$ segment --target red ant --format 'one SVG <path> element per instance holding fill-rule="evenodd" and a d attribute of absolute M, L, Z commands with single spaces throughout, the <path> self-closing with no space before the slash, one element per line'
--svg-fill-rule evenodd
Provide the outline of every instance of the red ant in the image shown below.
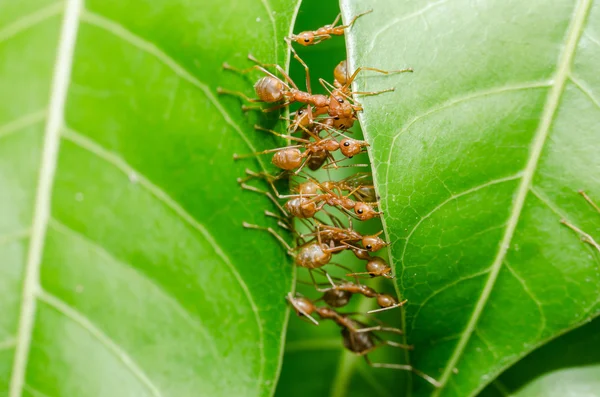
<path fill-rule="evenodd" d="M 321 289 L 317 288 L 318 291 L 325 292 L 322 299 L 330 306 L 335 307 L 341 307 L 347 304 L 353 294 L 360 294 L 368 298 L 376 298 L 377 304 L 381 307 L 378 309 L 369 311 L 368 313 L 372 313 L 391 309 L 403 306 L 407 301 L 398 302 L 394 297 L 388 294 L 379 293 L 372 288 L 362 284 L 357 284 L 349 282 L 344 282 L 339 284 L 331 283 L 331 288 Z"/>
<path fill-rule="evenodd" d="M 363 13 L 357 15 L 346 25 L 335 26 L 339 21 L 341 14 L 338 15 L 332 24 L 324 26 L 314 31 L 308 31 L 302 32 L 297 35 L 293 35 L 284 39 L 291 47 L 291 43 L 294 42 L 303 46 L 315 45 L 332 37 L 333 36 L 340 36 L 344 34 L 345 29 L 350 28 L 358 18 L 373 11 L 372 9 Z"/>
<path fill-rule="evenodd" d="M 284 102 L 271 108 L 261 109 L 263 112 L 267 112 L 279 109 L 287 106 L 295 102 L 305 103 L 314 106 L 314 115 L 318 115 L 330 112 L 332 112 L 331 117 L 341 113 L 344 114 L 352 113 L 361 108 L 346 101 L 341 97 L 337 96 L 329 96 L 317 94 L 313 95 L 308 87 L 310 83 L 309 77 L 307 74 L 307 86 L 308 92 L 301 91 L 290 77 L 279 65 L 273 64 L 262 64 L 251 55 L 247 55 L 249 59 L 258 64 L 247 69 L 241 70 L 236 69 L 225 63 L 223 68 L 236 71 L 240 73 L 247 73 L 253 70 L 259 70 L 268 75 L 258 80 L 254 87 L 258 99 L 253 99 L 240 92 L 226 90 L 219 87 L 216 91 L 220 94 L 227 94 L 239 96 L 250 102 L 260 102 L 273 103 L 282 101 Z M 274 67 L 283 77 L 285 81 L 279 78 L 267 70 L 266 67 Z M 255 108 L 243 107 L 243 110 L 250 110 Z"/>
<path fill-rule="evenodd" d="M 283 170 L 290 171 L 295 170 L 293 174 L 296 175 L 308 164 L 311 159 L 317 159 L 311 164 L 311 169 L 317 169 L 325 162 L 323 158 L 331 160 L 331 164 L 334 168 L 338 168 L 337 164 L 340 160 L 335 160 L 330 153 L 340 149 L 343 155 L 350 158 L 361 152 L 363 147 L 368 146 L 366 142 L 348 138 L 344 138 L 339 142 L 333 138 L 327 138 L 323 139 L 308 130 L 306 130 L 315 140 L 314 142 L 307 139 L 299 138 L 288 135 L 280 134 L 272 130 L 266 129 L 259 126 L 255 126 L 256 129 L 266 131 L 278 136 L 300 143 L 300 144 L 280 148 L 270 149 L 259 152 L 242 155 L 234 154 L 234 160 L 270 153 L 275 153 L 272 159 L 272 163 Z M 305 152 L 301 152 L 299 148 L 305 148 Z M 364 165 L 351 165 L 354 167 Z"/>
<path fill-rule="evenodd" d="M 436 387 L 440 385 L 436 380 L 409 365 L 405 365 L 388 363 L 372 363 L 369 359 L 367 355 L 376 349 L 384 345 L 406 349 L 413 349 L 412 346 L 386 340 L 378 336 L 375 332 L 389 332 L 398 334 L 402 334 L 401 330 L 396 328 L 379 325 L 370 327 L 363 323 L 349 317 L 349 314 L 342 314 L 329 307 L 318 307 L 313 302 L 306 298 L 302 297 L 294 297 L 290 294 L 286 297 L 298 315 L 307 318 L 318 326 L 318 322 L 311 316 L 314 312 L 322 319 L 326 319 L 331 320 L 340 326 L 343 339 L 343 344 L 346 349 L 358 355 L 363 356 L 368 365 L 377 368 L 387 368 L 410 371 L 421 377 Z"/>
<path fill-rule="evenodd" d="M 289 255 L 293 257 L 296 265 L 311 270 L 320 268 L 330 263 L 333 253 L 346 249 L 346 247 L 331 247 L 316 240 L 309 241 L 300 245 L 294 249 L 274 230 L 269 227 L 264 227 L 244 222 L 243 225 L 246 228 L 266 231 L 276 238 L 286 250 Z M 337 265 L 343 268 L 343 266 Z"/>
<path fill-rule="evenodd" d="M 375 252 L 388 245 L 385 241 L 378 237 L 384 231 L 381 231 L 373 235 L 363 235 L 353 229 L 351 225 L 346 228 L 335 226 L 327 225 L 317 221 L 316 231 L 301 236 L 303 237 L 310 236 L 316 237 L 321 242 L 331 245 L 340 244 L 349 249 L 356 248 L 361 249 L 349 243 L 361 242 L 363 249 L 369 252 Z"/>

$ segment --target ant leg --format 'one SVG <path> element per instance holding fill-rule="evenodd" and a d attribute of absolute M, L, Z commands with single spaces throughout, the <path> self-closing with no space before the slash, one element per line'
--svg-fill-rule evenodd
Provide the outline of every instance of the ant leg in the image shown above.
<path fill-rule="evenodd" d="M 578 192 L 599 214 L 600 212 L 600 208 L 586 193 L 582 190 L 581 190 Z"/>
<path fill-rule="evenodd" d="M 332 168 L 332 167 L 336 169 L 341 168 L 349 168 L 368 167 L 371 165 L 367 164 L 352 164 L 340 166 L 334 166 L 336 165 L 348 159 L 349 158 L 342 158 L 344 159 L 337 160 L 323 166 L 323 169 L 328 169 Z"/>
<path fill-rule="evenodd" d="M 240 185 L 242 189 L 243 189 L 247 190 L 266 195 L 277 207 L 281 212 L 284 216 L 288 217 L 289 215 L 287 212 L 275 198 L 270 192 L 266 192 L 255 187 L 244 183 L 241 183 Z"/>
<path fill-rule="evenodd" d="M 344 29 L 352 27 L 352 26 L 359 17 L 363 16 L 372 12 L 374 11 L 372 9 L 365 12 L 361 13 L 357 15 L 346 25 L 339 26 L 338 29 Z"/>
<path fill-rule="evenodd" d="M 335 27 L 335 26 L 339 21 L 341 17 L 341 13 L 339 13 L 334 20 L 330 25 L 331 27 Z M 356 18 L 357 17 L 353 18 L 356 19 Z"/>
<path fill-rule="evenodd" d="M 376 331 L 385 332 L 389 332 L 399 334 L 403 334 L 403 331 L 397 328 L 392 327 L 388 327 L 379 325 L 380 326 L 376 326 L 370 327 L 357 329 L 355 332 L 359 333 Z"/>
<path fill-rule="evenodd" d="M 368 365 L 374 368 L 385 368 L 401 370 L 409 371 L 414 373 L 418 376 L 425 380 L 436 388 L 441 386 L 437 380 L 430 376 L 416 369 L 410 365 L 395 364 L 389 363 L 373 363 L 368 359 L 367 355 L 364 355 L 366 361 Z"/>
<path fill-rule="evenodd" d="M 263 112 L 269 112 L 277 110 L 285 107 L 290 105 L 293 102 L 287 101 L 283 103 L 266 109 L 260 108 L 262 111 Z M 245 110 L 243 106 L 242 108 L 244 110 Z"/>
<path fill-rule="evenodd" d="M 395 90 L 395 88 L 388 88 L 390 89 L 386 89 L 378 91 L 353 91 L 352 94 L 361 95 L 365 96 L 376 95 L 388 92 L 394 92 Z"/>
<path fill-rule="evenodd" d="M 255 124 L 254 126 L 255 130 L 258 130 L 268 132 L 276 136 L 286 139 L 304 143 L 310 143 L 310 141 L 305 139 L 294 137 L 290 135 L 281 134 L 271 129 L 268 129 L 261 126 Z"/>
<path fill-rule="evenodd" d="M 403 344 L 391 341 L 384 341 L 383 343 L 390 346 L 409 350 L 413 350 L 415 346 L 411 345 Z"/>
<path fill-rule="evenodd" d="M 312 94 L 310 77 L 310 73 L 308 65 L 302 60 L 295 50 L 291 44 L 291 42 L 288 42 L 288 44 L 294 57 L 303 67 L 305 71 L 305 73 L 306 83 L 305 81 L 307 92 L 310 94 Z"/>
<path fill-rule="evenodd" d="M 278 175 L 274 176 L 265 172 L 255 172 L 247 168 L 246 167 L 245 172 L 247 176 L 244 178 L 238 178 L 237 181 L 239 184 L 245 183 L 253 179 L 263 179 L 268 182 L 271 183 L 282 178 L 282 175 Z M 285 172 L 280 173 L 285 175 Z"/>
<path fill-rule="evenodd" d="M 391 306 L 385 307 L 378 309 L 371 310 L 366 313 L 370 314 L 380 312 L 393 309 L 398 307 L 402 307 L 408 300 L 405 299 L 405 300 L 395 304 Z"/>
<path fill-rule="evenodd" d="M 361 71 L 366 70 L 373 71 L 384 74 L 396 74 L 408 72 L 412 72 L 415 71 L 411 68 L 408 68 L 396 70 L 388 71 L 376 68 L 363 66 L 358 68 L 355 71 L 347 81 L 345 85 L 343 86 L 347 87 L 351 86 L 350 85 Z"/>
<path fill-rule="evenodd" d="M 282 83 L 288 90 L 290 89 L 289 85 L 282 80 L 278 77 L 266 69 L 264 66 L 271 66 L 269 65 L 263 65 L 259 62 L 254 59 L 256 58 L 248 58 L 254 61 L 259 65 L 255 65 L 249 68 L 243 69 L 239 69 L 232 66 L 227 63 L 224 63 L 223 66 L 224 69 L 233 71 L 241 74 L 245 74 L 250 72 L 254 70 L 258 70 L 275 79 Z M 297 88 L 290 78 L 289 82 L 297 89 Z M 284 77 L 287 76 L 286 80 L 290 77 L 285 74 Z"/>
<path fill-rule="evenodd" d="M 260 70 L 265 71 L 266 71 L 265 67 L 272 67 L 276 69 L 284 78 L 287 81 L 292 85 L 292 87 L 298 90 L 297 86 L 291 78 L 280 65 L 274 64 L 264 64 L 257 60 L 253 55 L 249 54 L 248 55 L 248 59 L 257 64 L 254 68 L 260 68 Z M 269 74 L 273 77 L 277 78 L 279 81 L 280 79 L 270 73 L 267 74 Z"/>
<path fill-rule="evenodd" d="M 307 269 L 309 270 L 309 274 L 311 278 L 313 285 L 318 292 L 325 292 L 329 290 L 330 290 L 330 288 L 326 288 L 324 289 L 319 287 L 319 284 L 317 283 L 312 271 L 314 269 Z M 328 281 L 330 281 L 332 285 L 335 285 L 326 271 L 325 274 L 328 279 Z"/>
<path fill-rule="evenodd" d="M 289 225 L 289 220 L 274 213 L 270 211 L 266 210 L 264 212 L 265 216 L 271 217 L 277 219 L 278 221 L 278 225 L 283 228 L 287 230 L 292 231 L 292 229 Z"/>
<path fill-rule="evenodd" d="M 270 227 L 264 227 L 252 224 L 246 223 L 248 222 L 243 222 L 243 227 L 250 229 L 262 230 L 267 232 L 269 233 L 278 240 L 287 251 L 288 255 L 293 256 L 294 256 L 293 250 L 291 246 L 274 230 Z"/>
<path fill-rule="evenodd" d="M 239 97 L 249 102 L 256 103 L 260 103 L 265 101 L 258 99 L 251 98 L 246 95 L 243 93 L 238 91 L 234 91 L 221 88 L 222 87 L 217 87 L 217 93 L 220 95 L 230 95 Z"/>
<path fill-rule="evenodd" d="M 331 97 L 332 93 L 332 90 L 335 90 L 335 87 L 328 82 L 322 78 L 319 78 L 319 82 L 328 93 Z"/>
<path fill-rule="evenodd" d="M 574 231 L 581 236 L 581 240 L 586 243 L 590 244 L 592 246 L 597 250 L 600 252 L 600 244 L 597 243 L 591 236 L 575 226 L 570 223 L 564 219 L 560 219 L 562 220 L 560 222 Z"/>

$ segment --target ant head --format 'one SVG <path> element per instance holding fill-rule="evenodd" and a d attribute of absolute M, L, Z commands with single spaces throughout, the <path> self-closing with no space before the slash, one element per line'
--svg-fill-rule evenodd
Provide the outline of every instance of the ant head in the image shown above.
<path fill-rule="evenodd" d="M 341 307 L 346 306 L 349 302 L 352 296 L 351 292 L 334 289 L 330 289 L 324 293 L 323 298 L 326 304 L 332 307 Z"/>
<path fill-rule="evenodd" d="M 334 79 L 342 85 L 345 85 L 348 79 L 347 61 L 343 60 L 338 64 L 334 70 Z"/>
<path fill-rule="evenodd" d="M 272 163 L 276 166 L 282 169 L 287 170 L 293 170 L 298 168 L 302 163 L 303 159 L 302 154 L 298 148 L 286 148 L 276 152 L 272 159 Z"/>
<path fill-rule="evenodd" d="M 350 117 L 334 117 L 332 120 L 332 125 L 335 129 L 342 130 L 346 130 L 352 127 L 356 119 L 352 114 Z"/>
<path fill-rule="evenodd" d="M 303 32 L 293 37 L 292 39 L 297 43 L 304 46 L 308 46 L 314 44 L 315 36 L 313 32 L 306 31 L 308 32 Z"/>
<path fill-rule="evenodd" d="M 395 298 L 390 295 L 386 294 L 379 294 L 377 297 L 377 302 L 380 307 L 384 308 L 391 307 L 397 304 L 397 302 Z"/>
<path fill-rule="evenodd" d="M 269 103 L 280 101 L 284 98 L 284 93 L 286 89 L 285 85 L 278 79 L 271 76 L 265 76 L 256 82 L 254 86 L 255 91 L 258 97 L 263 101 Z"/>
<path fill-rule="evenodd" d="M 359 219 L 363 221 L 371 219 L 379 215 L 380 213 L 376 211 L 369 205 L 365 203 L 361 202 L 357 202 L 354 206 L 354 210 Z"/>
<path fill-rule="evenodd" d="M 382 276 L 388 278 L 393 278 L 391 274 L 391 269 L 388 265 L 382 258 L 378 257 L 372 257 L 367 263 L 366 267 L 366 271 L 373 277 L 378 276 Z"/>
<path fill-rule="evenodd" d="M 360 153 L 363 147 L 368 146 L 366 142 L 353 139 L 349 138 L 345 138 L 340 141 L 340 149 L 343 155 L 349 158 L 353 157 L 355 155 Z"/>
<path fill-rule="evenodd" d="M 329 104 L 329 115 L 333 117 L 339 117 L 340 119 L 344 119 L 353 118 L 355 114 L 354 107 L 356 105 L 352 105 L 349 100 L 335 91 L 334 91 L 330 97 Z"/>
<path fill-rule="evenodd" d="M 307 127 L 311 124 L 312 118 L 312 109 L 309 107 L 305 108 L 302 108 L 297 110 L 294 116 L 293 121 L 293 125 L 296 127 Z"/>
<path fill-rule="evenodd" d="M 388 245 L 385 241 L 378 237 L 379 232 L 378 234 L 374 235 L 368 236 L 363 237 L 362 240 L 363 247 L 367 250 L 371 252 L 377 251 L 382 248 Z"/>

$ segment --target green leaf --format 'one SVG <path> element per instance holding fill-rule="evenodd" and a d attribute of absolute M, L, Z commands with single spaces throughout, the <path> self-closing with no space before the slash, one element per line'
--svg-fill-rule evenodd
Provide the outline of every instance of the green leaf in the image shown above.
<path fill-rule="evenodd" d="M 412 66 L 416 73 L 374 77 L 367 71 L 354 88 L 367 92 L 396 86 L 395 93 L 359 98 L 364 107 L 360 121 L 370 148 L 398 283 L 398 289 L 409 301 L 404 320 L 409 342 L 416 345 L 409 362 L 442 382 L 437 390 L 415 379 L 413 389 L 415 395 L 472 396 L 514 362 L 538 346 L 599 314 L 600 275 L 597 257 L 578 235 L 560 223 L 561 217 L 592 235 L 600 229 L 600 218 L 576 192 L 581 189 L 600 202 L 600 130 L 600 82 L 597 71 L 600 37 L 600 4 L 589 1 L 446 1 L 342 0 L 344 20 L 371 8 L 373 13 L 361 18 L 346 37 L 350 65 L 394 69 Z"/>
<path fill-rule="evenodd" d="M 243 116 L 238 99 L 217 97 L 216 86 L 251 92 L 251 80 L 221 69 L 223 61 L 239 67 L 251 66 L 245 57 L 249 51 L 262 61 L 286 64 L 288 57 L 282 39 L 294 19 L 297 2 L 282 0 L 246 0 L 233 3 L 172 1 L 30 0 L 0 4 L 0 203 L 0 313 L 0 395 L 92 396 L 141 395 L 271 395 L 278 373 L 287 313 L 284 296 L 292 286 L 292 268 L 285 254 L 273 239 L 240 227 L 243 221 L 266 224 L 263 211 L 272 207 L 264 196 L 240 190 L 236 181 L 247 167 L 259 170 L 266 160 L 233 163 L 232 155 L 274 146 L 276 141 L 252 131 L 253 116 Z"/>
<path fill-rule="evenodd" d="M 600 316 L 591 322 L 567 333 L 539 348 L 510 368 L 484 390 L 479 396 L 485 397 L 513 395 L 520 397 L 546 396 L 551 397 L 565 396 L 574 397 L 594 396 L 598 395 L 600 388 L 600 350 L 596 348 L 600 342 Z"/>

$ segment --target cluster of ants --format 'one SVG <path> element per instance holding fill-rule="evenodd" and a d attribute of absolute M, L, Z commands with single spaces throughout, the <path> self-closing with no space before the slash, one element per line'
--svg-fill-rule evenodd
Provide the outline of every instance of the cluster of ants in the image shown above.
<path fill-rule="evenodd" d="M 227 64 L 222 65 L 225 69 L 246 73 L 257 70 L 266 75 L 255 82 L 254 89 L 259 99 L 250 98 L 242 93 L 219 88 L 218 93 L 238 96 L 249 102 L 262 102 L 274 105 L 267 108 L 242 105 L 243 110 L 276 111 L 297 102 L 303 106 L 286 118 L 289 123 L 287 135 L 256 125 L 255 129 L 270 133 L 294 143 L 288 146 L 245 155 L 234 155 L 235 160 L 254 156 L 273 153 L 272 163 L 282 171 L 277 175 L 246 170 L 247 176 L 238 180 L 242 188 L 265 195 L 274 202 L 281 214 L 265 211 L 266 215 L 277 219 L 277 225 L 295 234 L 296 246 L 292 246 L 272 228 L 244 223 L 245 228 L 264 230 L 276 238 L 299 267 L 308 269 L 312 283 L 322 295 L 317 301 L 297 294 L 288 293 L 287 299 L 298 315 L 318 325 L 315 315 L 324 320 L 331 320 L 341 328 L 342 342 L 345 348 L 363 357 L 370 366 L 411 371 L 436 386 L 436 380 L 409 365 L 371 362 L 367 355 L 379 346 L 390 346 L 407 349 L 411 346 L 384 339 L 380 334 L 387 333 L 402 334 L 402 330 L 388 326 L 374 317 L 373 313 L 400 307 L 405 303 L 361 283 L 359 278 L 370 277 L 393 278 L 392 270 L 382 257 L 370 255 L 388 245 L 380 236 L 381 232 L 365 236 L 354 229 L 353 220 L 366 221 L 382 215 L 378 209 L 378 200 L 370 173 L 360 172 L 339 180 L 318 181 L 305 172 L 305 167 L 311 170 L 367 166 L 363 164 L 339 165 L 345 160 L 366 151 L 368 144 L 364 141 L 351 138 L 347 134 L 357 120 L 357 113 L 363 109 L 352 95 L 373 95 L 391 91 L 361 92 L 351 91 L 351 84 L 360 72 L 367 70 L 385 74 L 412 72 L 412 68 L 390 71 L 367 67 L 360 67 L 350 74 L 346 60 L 340 62 L 335 69 L 333 85 L 323 79 L 319 80 L 328 95 L 311 94 L 309 68 L 293 49 L 293 43 L 305 46 L 315 45 L 334 36 L 340 36 L 368 11 L 356 16 L 346 25 L 338 25 L 340 14 L 331 25 L 284 38 L 291 52 L 304 69 L 306 77 L 306 91 L 300 90 L 290 76 L 278 64 L 263 64 L 251 55 L 247 56 L 255 65 L 247 69 L 239 70 Z M 380 308 L 366 313 L 344 313 L 338 310 L 349 303 L 353 293 L 375 299 Z M 354 272 L 342 265 L 332 261 L 334 255 L 344 251 L 351 251 L 358 259 L 366 261 L 366 272 Z M 275 183 L 280 180 L 289 180 L 292 175 L 297 182 L 290 187 L 290 194 L 280 194 Z M 345 275 L 353 280 L 333 276 L 323 269 L 328 264 L 350 272 Z M 263 179 L 271 186 L 271 191 L 264 191 L 249 184 L 250 179 Z M 296 221 L 308 231 L 304 233 L 296 232 Z M 328 282 L 317 283 L 314 272 Z M 336 159 L 333 154 L 339 151 L 341 159 Z M 356 319 L 357 315 L 364 316 L 367 320 Z M 317 305 L 322 300 L 326 305 Z"/>

